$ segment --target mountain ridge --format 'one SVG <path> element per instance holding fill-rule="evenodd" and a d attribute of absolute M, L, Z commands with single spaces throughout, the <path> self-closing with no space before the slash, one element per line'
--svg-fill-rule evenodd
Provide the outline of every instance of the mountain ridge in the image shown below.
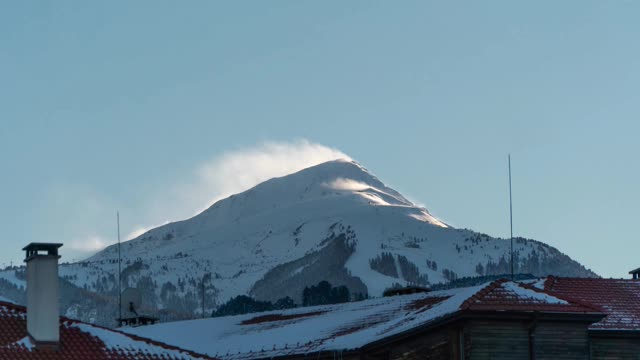
<path fill-rule="evenodd" d="M 470 230 L 453 228 L 431 215 L 427 209 L 414 204 L 397 191 L 387 186 L 360 164 L 347 160 L 333 160 L 281 177 L 271 179 L 241 193 L 222 199 L 192 218 L 160 226 L 122 244 L 123 287 L 132 286 L 142 289 L 145 307 L 153 312 L 160 308 L 165 320 L 185 318 L 201 313 L 201 297 L 205 298 L 205 312 L 210 313 L 220 304 L 237 295 L 250 295 L 259 300 L 274 301 L 287 295 L 299 303 L 303 287 L 325 280 L 337 286 L 347 286 L 351 292 L 379 296 L 389 286 L 415 284 L 426 286 L 451 281 L 458 277 L 508 273 L 509 242 Z M 516 271 L 542 276 L 553 274 L 565 276 L 598 276 L 555 248 L 534 240 L 515 238 L 514 249 Z M 60 266 L 61 275 L 74 286 L 110 299 L 117 295 L 117 246 L 111 245 L 86 261 Z M 93 320 L 104 324 L 109 317 L 97 314 Z M 104 301 L 102 313 L 111 313 L 109 301 Z"/>

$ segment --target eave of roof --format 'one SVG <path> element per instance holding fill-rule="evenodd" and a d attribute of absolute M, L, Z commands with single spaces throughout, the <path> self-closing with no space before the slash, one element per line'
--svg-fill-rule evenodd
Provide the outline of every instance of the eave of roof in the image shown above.
<path fill-rule="evenodd" d="M 588 332 L 591 336 L 597 337 L 614 338 L 630 338 L 628 337 L 636 338 L 640 338 L 640 330 L 612 329 L 589 329 Z"/>
<path fill-rule="evenodd" d="M 516 319 L 529 320 L 558 320 L 574 322 L 581 322 L 592 323 L 600 320 L 606 316 L 602 311 L 592 306 L 574 301 L 586 311 L 579 312 L 569 311 L 556 311 L 552 310 L 548 311 L 524 310 L 491 310 L 489 309 L 479 310 L 474 302 L 479 301 L 509 280 L 504 279 L 499 279 L 491 283 L 473 295 L 461 305 L 460 310 L 422 325 L 380 340 L 369 343 L 360 349 L 367 350 L 385 346 L 388 344 L 422 334 L 454 323 L 472 319 L 512 320 Z M 519 283 L 519 285 L 539 293 L 547 294 L 546 292 L 529 285 Z"/>

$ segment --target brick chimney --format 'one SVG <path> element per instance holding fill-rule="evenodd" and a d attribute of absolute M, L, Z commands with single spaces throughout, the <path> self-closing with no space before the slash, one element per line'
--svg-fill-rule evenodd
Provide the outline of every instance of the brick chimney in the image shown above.
<path fill-rule="evenodd" d="M 58 274 L 58 250 L 63 244 L 47 243 L 31 243 L 22 249 L 26 251 L 27 299 L 27 332 L 39 349 L 57 349 L 59 342 L 59 297 Z"/>

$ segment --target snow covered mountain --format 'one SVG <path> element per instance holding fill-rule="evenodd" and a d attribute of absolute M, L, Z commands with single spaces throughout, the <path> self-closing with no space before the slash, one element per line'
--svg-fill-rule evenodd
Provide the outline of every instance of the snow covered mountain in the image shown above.
<path fill-rule="evenodd" d="M 509 242 L 471 231 L 453 228 L 432 216 L 426 209 L 416 206 L 396 191 L 386 186 L 358 163 L 336 159 L 283 177 L 271 179 L 247 191 L 219 201 L 202 213 L 190 219 L 161 226 L 122 244 L 124 286 L 136 286 L 142 290 L 145 305 L 148 309 L 159 308 L 163 317 L 170 319 L 189 318 L 200 312 L 203 290 L 206 314 L 233 296 L 247 294 L 261 300 L 274 300 L 288 296 L 300 303 L 303 288 L 325 279 L 335 286 L 346 285 L 353 293 L 381 296 L 384 289 L 396 284 L 435 284 L 466 276 L 502 274 L 510 271 L 507 259 Z M 61 276 L 68 282 L 70 298 L 64 303 L 67 314 L 109 325 L 114 313 L 114 300 L 117 296 L 117 246 L 110 246 L 84 262 L 60 266 Z M 536 275 L 597 276 L 554 248 L 537 241 L 519 238 L 514 242 L 516 271 Z M 99 308 L 87 316 L 86 308 L 89 303 Z"/>

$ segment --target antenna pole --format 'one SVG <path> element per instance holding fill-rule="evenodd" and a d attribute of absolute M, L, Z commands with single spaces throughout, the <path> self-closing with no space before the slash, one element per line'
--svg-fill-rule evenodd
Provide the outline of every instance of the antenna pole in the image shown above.
<path fill-rule="evenodd" d="M 117 228 L 118 250 L 118 285 L 119 307 L 119 320 L 118 318 L 119 323 L 121 322 L 122 318 L 122 306 L 121 275 L 121 258 L 120 235 L 119 210 L 117 213 Z"/>
<path fill-rule="evenodd" d="M 511 279 L 514 280 L 514 269 L 513 236 L 513 228 L 512 205 L 512 189 L 511 182 L 512 184 L 511 177 L 511 168 L 510 153 L 508 156 L 509 184 L 509 199 L 510 221 L 510 259 L 511 275 Z"/>
<path fill-rule="evenodd" d="M 205 318 L 205 287 L 204 278 L 203 276 L 202 283 L 202 318 Z"/>

